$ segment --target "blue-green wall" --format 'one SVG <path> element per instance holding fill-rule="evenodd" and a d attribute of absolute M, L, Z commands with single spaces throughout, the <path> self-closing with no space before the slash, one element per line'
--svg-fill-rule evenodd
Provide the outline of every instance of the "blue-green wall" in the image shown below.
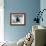
<path fill-rule="evenodd" d="M 39 11 L 40 7 L 40 0 L 4 0 L 4 34 L 5 38 L 4 36 L 5 40 L 10 41 L 17 41 L 21 38 L 25 36 L 30 30 L 31 32 L 32 26 L 32 22 L 34 18 L 35 16 L 36 18 L 36 12 Z M 10 12 L 16 12 L 14 13 L 18 12 L 22 12 L 26 13 L 26 25 L 24 26 L 10 26 L 9 21 L 10 23 L 9 18 L 10 20 Z"/>

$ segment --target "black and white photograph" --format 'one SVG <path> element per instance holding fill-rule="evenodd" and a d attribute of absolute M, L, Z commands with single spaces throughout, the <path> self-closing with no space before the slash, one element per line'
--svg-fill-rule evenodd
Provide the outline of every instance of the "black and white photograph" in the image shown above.
<path fill-rule="evenodd" d="M 25 21 L 26 17 L 25 19 L 25 14 L 23 13 L 10 13 L 10 24 L 13 25 L 25 25 Z"/>

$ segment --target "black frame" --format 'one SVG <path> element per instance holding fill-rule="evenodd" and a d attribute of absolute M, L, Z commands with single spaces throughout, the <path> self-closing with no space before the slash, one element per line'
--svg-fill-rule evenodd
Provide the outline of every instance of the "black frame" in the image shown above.
<path fill-rule="evenodd" d="M 22 26 L 26 25 L 26 18 L 25 13 L 14 13 L 10 13 L 10 25 L 15 26 Z M 12 24 L 11 21 L 12 17 L 11 19 L 12 15 L 13 14 L 19 14 L 17 15 L 22 14 L 23 15 L 24 14 L 24 24 Z"/>

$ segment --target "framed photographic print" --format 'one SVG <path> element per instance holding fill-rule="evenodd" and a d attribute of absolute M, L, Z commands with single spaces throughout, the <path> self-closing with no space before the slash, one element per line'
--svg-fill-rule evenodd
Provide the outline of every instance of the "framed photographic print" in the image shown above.
<path fill-rule="evenodd" d="M 26 20 L 25 13 L 10 13 L 10 24 L 13 25 L 20 26 L 18 25 L 22 26 L 20 25 L 25 25 L 26 24 Z"/>

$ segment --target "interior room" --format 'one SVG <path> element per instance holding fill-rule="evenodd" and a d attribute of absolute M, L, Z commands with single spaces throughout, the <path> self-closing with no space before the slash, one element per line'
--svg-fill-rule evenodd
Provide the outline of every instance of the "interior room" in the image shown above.
<path fill-rule="evenodd" d="M 1 27 L 0 32 L 0 46 L 46 46 L 46 5 L 45 7 L 46 3 L 46 0 L 0 0 L 0 29 Z"/>

